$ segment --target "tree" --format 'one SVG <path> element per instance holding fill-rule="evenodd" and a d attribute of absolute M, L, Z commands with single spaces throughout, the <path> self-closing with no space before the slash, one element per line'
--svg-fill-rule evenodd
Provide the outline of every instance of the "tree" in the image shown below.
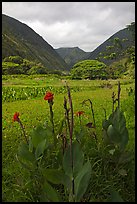
<path fill-rule="evenodd" d="M 99 60 L 85 60 L 81 61 L 75 64 L 72 68 L 70 72 L 71 74 L 72 79 L 83 79 L 81 78 L 88 79 L 107 79 L 108 73 L 107 75 L 106 69 L 106 65 L 102 62 L 97 61 Z"/>

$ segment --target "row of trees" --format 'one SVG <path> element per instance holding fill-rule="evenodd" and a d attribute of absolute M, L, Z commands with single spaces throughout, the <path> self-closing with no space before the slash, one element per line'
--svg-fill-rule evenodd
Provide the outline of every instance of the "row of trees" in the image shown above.
<path fill-rule="evenodd" d="M 109 66 L 106 65 L 102 62 L 100 62 L 96 60 L 86 60 L 76 63 L 71 70 L 70 74 L 72 79 L 103 79 L 107 79 L 111 78 L 114 79 L 122 77 L 123 75 L 127 75 L 133 78 L 135 77 L 134 70 L 134 64 L 133 59 L 125 58 L 121 60 L 113 63 Z M 130 74 L 129 72 L 130 69 Z"/>
<path fill-rule="evenodd" d="M 2 74 L 48 74 L 50 73 L 57 74 L 61 75 L 62 74 L 61 71 L 57 70 L 50 70 L 44 66 L 40 63 L 33 61 L 35 62 L 30 61 L 19 56 L 11 56 L 4 58 L 4 59 L 2 63 Z"/>

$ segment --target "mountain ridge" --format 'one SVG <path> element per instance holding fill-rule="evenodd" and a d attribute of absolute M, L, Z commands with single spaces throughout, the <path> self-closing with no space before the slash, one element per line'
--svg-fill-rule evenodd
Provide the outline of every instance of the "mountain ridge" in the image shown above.
<path fill-rule="evenodd" d="M 9 57 L 7 56 L 14 55 L 18 55 L 29 60 L 36 60 L 36 61 L 41 63 L 45 66 L 50 69 L 55 69 L 64 70 L 68 69 L 68 65 L 65 62 L 49 43 L 48 43 L 37 33 L 27 25 L 21 22 L 14 18 L 8 16 L 4 14 L 2 14 L 2 58 Z"/>

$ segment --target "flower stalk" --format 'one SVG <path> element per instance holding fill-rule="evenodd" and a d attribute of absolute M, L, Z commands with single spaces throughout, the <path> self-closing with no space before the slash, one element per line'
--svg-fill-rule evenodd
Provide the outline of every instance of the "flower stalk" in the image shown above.
<path fill-rule="evenodd" d="M 29 144 L 28 139 L 27 139 L 24 127 L 19 117 L 19 113 L 17 112 L 16 112 L 13 117 L 13 122 L 15 122 L 15 121 L 19 123 L 21 128 L 23 132 L 23 134 L 27 144 Z"/>
<path fill-rule="evenodd" d="M 54 139 L 54 145 L 56 146 L 57 139 L 55 133 L 54 127 L 54 123 L 53 114 L 54 116 L 52 107 L 54 103 L 53 101 L 54 97 L 53 98 L 54 94 L 50 92 L 46 92 L 46 94 L 44 98 L 44 100 L 47 100 L 49 104 L 50 114 L 50 119 L 52 126 L 52 131 Z"/>
<path fill-rule="evenodd" d="M 70 108 L 70 122 L 68 119 L 69 119 L 67 116 L 68 123 L 69 123 L 69 127 L 70 133 L 69 131 L 70 135 L 70 150 L 71 160 L 72 174 L 73 176 L 73 156 L 72 141 L 73 131 L 74 125 L 73 110 L 72 100 L 70 92 L 70 87 L 67 85 L 66 85 L 68 93 L 68 96 Z M 75 195 L 74 188 L 74 179 L 72 175 L 72 198 L 74 198 L 74 193 Z"/>

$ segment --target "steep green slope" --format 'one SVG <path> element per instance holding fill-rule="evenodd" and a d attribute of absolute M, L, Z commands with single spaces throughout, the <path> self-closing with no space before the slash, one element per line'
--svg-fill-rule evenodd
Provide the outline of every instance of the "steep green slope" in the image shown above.
<path fill-rule="evenodd" d="M 2 15 L 2 58 L 4 59 L 5 57 L 12 56 L 16 55 L 27 59 L 42 63 L 43 65 L 49 69 L 64 70 L 68 69 L 68 65 L 65 62 L 57 53 L 53 48 L 52 46 L 47 43 L 44 39 L 28 26 L 25 24 L 15 19 L 10 17 L 3 14 Z"/>
<path fill-rule="evenodd" d="M 70 68 L 76 63 L 81 60 L 87 59 L 90 53 L 91 52 L 86 52 L 81 49 L 77 47 L 64 47 L 56 49 L 55 49 L 57 52 L 64 60 L 69 66 Z"/>
<path fill-rule="evenodd" d="M 135 23 L 132 23 L 131 25 L 126 28 L 123 29 L 119 31 L 113 35 L 100 45 L 92 52 L 91 53 L 88 59 L 98 59 L 98 60 L 103 62 L 109 65 L 112 63 L 122 59 L 129 56 L 128 51 L 131 47 L 135 46 L 134 32 L 135 28 Z M 129 28 L 130 26 L 130 30 Z"/>

